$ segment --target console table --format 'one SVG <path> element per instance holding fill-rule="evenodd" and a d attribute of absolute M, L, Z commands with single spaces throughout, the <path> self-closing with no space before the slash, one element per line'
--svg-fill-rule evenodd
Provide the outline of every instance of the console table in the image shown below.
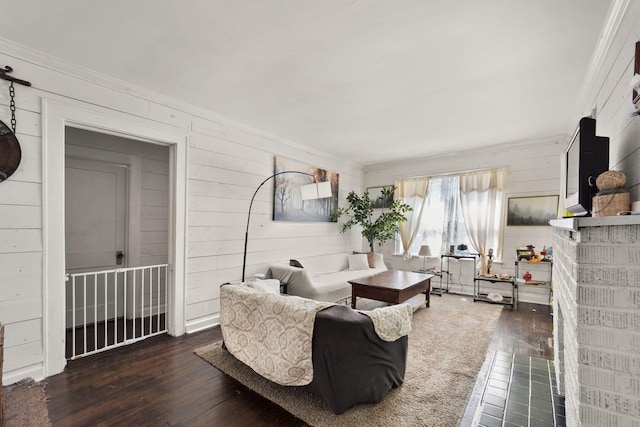
<path fill-rule="evenodd" d="M 503 279 L 478 275 L 474 279 L 474 301 L 480 301 L 511 306 L 514 310 L 517 309 L 518 295 L 518 284 L 515 277 L 508 279 Z M 508 284 L 511 291 L 510 297 L 501 294 L 503 298 L 502 301 L 494 301 L 488 298 L 488 293 L 482 291 L 483 284 L 486 285 L 486 281 L 495 284 Z"/>
<path fill-rule="evenodd" d="M 438 288 L 432 288 L 432 293 L 441 295 L 444 292 L 449 292 L 450 286 L 450 279 L 449 262 L 447 265 L 446 271 L 443 267 L 443 262 L 445 258 L 450 259 L 470 259 L 474 261 L 472 265 L 473 271 L 473 277 L 477 276 L 476 267 L 476 263 L 475 261 L 479 258 L 479 254 L 442 254 L 441 257 L 440 268 L 441 274 Z M 445 287 L 443 287 L 443 276 L 446 276 Z"/>

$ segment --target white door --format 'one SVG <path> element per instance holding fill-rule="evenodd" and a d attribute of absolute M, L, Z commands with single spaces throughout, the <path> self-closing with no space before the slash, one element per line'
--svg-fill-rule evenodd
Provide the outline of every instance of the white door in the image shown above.
<path fill-rule="evenodd" d="M 65 165 L 65 263 L 67 273 L 95 272 L 125 267 L 126 263 L 127 201 L 127 182 L 128 170 L 126 166 L 95 161 L 66 158 Z M 88 323 L 121 317 L 123 308 L 123 294 L 122 284 L 114 285 L 112 276 L 96 275 L 67 282 L 66 301 L 66 328 Z"/>
<path fill-rule="evenodd" d="M 69 273 L 105 270 L 126 266 L 125 244 L 126 240 L 127 208 L 127 167 L 115 164 L 67 158 L 65 168 L 65 257 L 66 269 Z"/>

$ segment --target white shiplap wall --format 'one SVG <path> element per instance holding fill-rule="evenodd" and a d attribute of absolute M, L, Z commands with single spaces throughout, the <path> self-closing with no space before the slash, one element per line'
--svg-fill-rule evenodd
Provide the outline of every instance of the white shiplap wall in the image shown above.
<path fill-rule="evenodd" d="M 640 116 L 634 113 L 630 83 L 634 73 L 634 64 L 635 44 L 640 38 L 640 2 L 633 1 L 629 2 L 618 1 L 617 15 L 612 13 L 613 29 L 607 33 L 601 43 L 606 47 L 599 56 L 595 56 L 591 66 L 591 78 L 585 82 L 585 89 L 578 103 L 578 110 L 576 114 L 576 124 L 579 117 L 589 115 L 595 111 L 597 122 L 597 135 L 610 137 L 610 169 L 623 170 L 627 177 L 627 189 L 631 192 L 631 202 L 640 200 Z"/>
<path fill-rule="evenodd" d="M 187 173 L 187 237 L 185 300 L 185 330 L 191 331 L 214 325 L 218 320 L 218 287 L 222 282 L 240 279 L 245 225 L 249 199 L 258 184 L 274 171 L 274 156 L 284 156 L 340 173 L 340 197 L 353 189 L 363 189 L 364 177 L 362 166 L 241 126 L 209 112 L 110 78 L 14 44 L 0 39 L 0 63 L 12 66 L 17 77 L 31 81 L 34 87 L 16 86 L 18 137 L 24 154 L 18 172 L 0 185 L 0 322 L 5 324 L 3 383 L 10 384 L 28 376 L 39 380 L 44 376 L 43 299 L 45 293 L 43 275 L 43 233 L 42 156 L 41 105 L 43 98 L 74 103 L 82 102 L 186 131 L 189 138 Z M 340 235 L 335 223 L 278 223 L 271 221 L 272 186 L 266 185 L 258 195 L 253 214 L 249 247 L 248 274 L 265 271 L 268 262 L 282 262 L 294 257 L 356 249 L 360 241 L 352 234 Z M 167 224 L 162 211 L 167 196 L 151 192 L 143 201 L 142 209 L 150 220 L 142 224 L 142 233 L 148 232 L 146 243 L 163 245 L 164 236 L 156 233 L 159 223 Z M 0 81 L 0 117 L 8 123 L 10 115 L 7 82 Z M 157 189 L 159 181 L 153 177 L 155 168 L 162 166 L 151 160 L 142 162 L 148 177 L 142 181 L 150 190 Z"/>
<path fill-rule="evenodd" d="M 238 279 L 242 268 L 242 256 L 249 200 L 260 183 L 274 171 L 274 153 L 340 173 L 340 199 L 351 189 L 362 190 L 363 180 L 361 168 L 336 161 L 307 150 L 294 147 L 272 138 L 221 125 L 211 121 L 195 120 L 189 149 L 189 211 L 187 283 L 187 324 L 190 331 L 213 324 L 212 314 L 219 311 L 219 290 L 217 284 Z M 247 258 L 247 278 L 258 272 L 265 272 L 268 265 L 274 262 L 286 262 L 291 258 L 353 250 L 359 242 L 350 235 L 339 235 L 336 223 L 289 223 L 272 221 L 273 184 L 269 181 L 257 194 L 252 211 Z"/>
<path fill-rule="evenodd" d="M 499 145 L 483 149 L 460 152 L 368 167 L 366 171 L 366 185 L 370 187 L 394 184 L 397 179 L 407 177 L 430 176 L 498 167 L 506 167 L 508 171 L 507 197 L 547 195 L 559 194 L 560 180 L 560 156 L 567 137 L 560 136 L 556 138 Z M 550 226 L 504 226 L 503 259 L 502 264 L 494 263 L 492 272 L 514 274 L 515 248 L 523 245 L 532 244 L 540 251 L 544 245 L 551 246 L 552 231 Z M 450 268 L 455 284 L 452 289 L 458 292 L 473 294 L 473 268 L 466 262 L 452 263 Z M 407 262 L 400 256 L 393 256 L 393 242 L 389 242 L 382 248 L 389 265 L 395 268 L 410 269 L 422 268 L 423 259 L 415 258 Z M 520 301 L 547 304 L 549 299 L 549 287 L 525 286 L 520 288 Z M 440 257 L 435 257 L 427 260 L 427 266 L 440 266 Z M 537 278 L 533 271 L 534 278 L 547 279 L 543 271 Z M 434 283 L 439 283 L 437 277 Z"/>

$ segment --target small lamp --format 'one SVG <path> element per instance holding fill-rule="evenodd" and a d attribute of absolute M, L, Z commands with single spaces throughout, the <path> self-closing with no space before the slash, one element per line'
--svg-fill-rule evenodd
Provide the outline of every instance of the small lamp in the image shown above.
<path fill-rule="evenodd" d="M 302 200 L 311 200 L 332 197 L 331 183 L 327 181 L 323 181 L 325 182 L 307 184 L 307 185 L 300 186 L 300 192 Z"/>
<path fill-rule="evenodd" d="M 426 258 L 432 256 L 429 245 L 422 245 L 420 249 L 418 255 L 418 256 L 423 257 L 423 267 L 420 271 L 426 271 Z"/>

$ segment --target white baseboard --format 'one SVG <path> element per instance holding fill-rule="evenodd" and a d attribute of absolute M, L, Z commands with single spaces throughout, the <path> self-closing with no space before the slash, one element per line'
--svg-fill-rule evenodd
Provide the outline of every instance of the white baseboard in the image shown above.
<path fill-rule="evenodd" d="M 38 364 L 29 366 L 14 370 L 13 371 L 3 372 L 2 377 L 2 386 L 10 385 L 18 382 L 24 379 L 30 378 L 36 381 L 40 381 L 44 379 L 44 366 L 40 363 Z"/>
<path fill-rule="evenodd" d="M 219 325 L 220 321 L 219 315 L 215 315 L 211 316 L 208 316 L 193 320 L 187 322 L 186 327 L 186 333 L 193 333 Z"/>

